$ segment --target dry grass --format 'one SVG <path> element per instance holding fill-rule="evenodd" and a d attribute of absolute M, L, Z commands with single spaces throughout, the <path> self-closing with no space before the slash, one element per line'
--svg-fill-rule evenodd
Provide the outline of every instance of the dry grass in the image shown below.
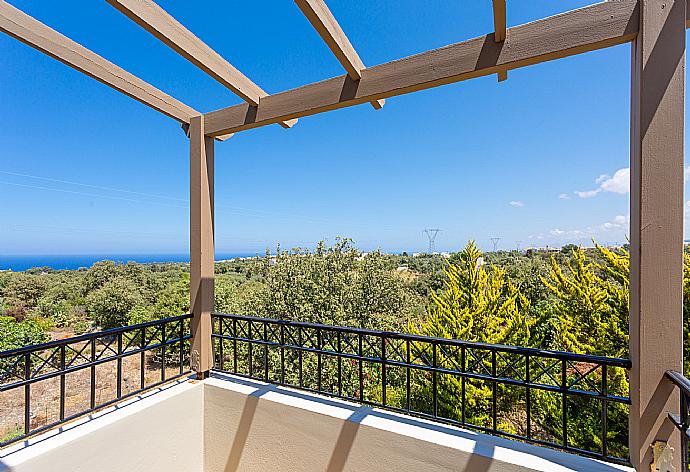
<path fill-rule="evenodd" d="M 60 376 L 31 384 L 30 393 L 30 423 L 31 431 L 60 420 Z M 0 442 L 7 441 L 24 433 L 25 387 L 18 387 L 0 394 Z M 65 375 L 65 397 L 64 416 L 68 417 L 89 410 L 91 405 L 91 368 L 87 367 Z M 95 403 L 96 407 L 117 398 L 117 361 L 109 361 L 95 367 Z M 123 358 L 121 392 L 123 396 L 141 390 L 141 355 L 137 353 Z M 149 351 L 144 355 L 144 387 L 150 386 L 162 380 L 161 364 L 156 359 L 154 353 Z M 179 373 L 179 366 L 177 364 L 166 367 L 166 378 L 171 378 Z M 50 333 L 53 339 L 61 339 L 73 336 L 71 332 Z M 86 350 L 85 355 L 90 355 L 90 350 Z"/>

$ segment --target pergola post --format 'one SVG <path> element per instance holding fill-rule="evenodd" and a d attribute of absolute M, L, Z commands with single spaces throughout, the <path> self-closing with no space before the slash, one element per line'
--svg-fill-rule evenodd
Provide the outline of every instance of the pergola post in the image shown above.
<path fill-rule="evenodd" d="M 191 326 L 192 335 L 191 352 L 191 368 L 199 378 L 207 378 L 213 363 L 211 336 L 211 315 L 214 305 L 214 139 L 204 135 L 204 116 L 191 117 L 189 130 L 190 148 L 190 305 L 192 317 Z"/>
<path fill-rule="evenodd" d="M 674 463 L 677 471 L 681 470 L 681 454 L 679 434 L 667 417 L 667 412 L 678 409 L 678 392 L 663 376 L 668 369 L 682 371 L 683 348 L 682 339 L 683 213 L 684 81 L 686 0 L 640 0 L 639 5 L 640 12 L 639 34 L 632 44 L 631 146 L 630 257 L 630 353 L 632 364 L 630 376 L 630 457 L 635 470 L 648 471 L 653 460 L 652 443 L 662 441 L 674 448 Z"/>

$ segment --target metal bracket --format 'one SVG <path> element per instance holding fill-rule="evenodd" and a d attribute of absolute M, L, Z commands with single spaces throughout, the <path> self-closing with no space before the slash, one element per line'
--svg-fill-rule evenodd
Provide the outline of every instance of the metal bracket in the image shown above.
<path fill-rule="evenodd" d="M 676 469 L 672 462 L 674 449 L 665 442 L 663 441 L 655 441 L 651 446 L 653 450 L 654 459 L 651 465 L 651 472 L 675 472 Z"/>
<path fill-rule="evenodd" d="M 190 366 L 193 371 L 198 372 L 199 372 L 200 368 L 200 355 L 199 351 L 195 349 L 191 353 Z"/>

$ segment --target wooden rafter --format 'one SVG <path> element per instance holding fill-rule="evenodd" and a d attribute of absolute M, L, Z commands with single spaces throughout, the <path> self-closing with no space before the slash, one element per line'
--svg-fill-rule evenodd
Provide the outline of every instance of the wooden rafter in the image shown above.
<path fill-rule="evenodd" d="M 218 53 L 202 41 L 153 1 L 149 0 L 106 0 L 113 6 L 125 15 L 179 54 L 191 62 L 210 76 L 250 104 L 256 106 L 262 98 L 269 95 L 233 66 Z M 288 128 L 294 125 L 297 120 L 293 119 L 280 122 L 282 126 Z"/>
<path fill-rule="evenodd" d="M 323 0 L 294 0 L 297 5 L 339 61 L 351 79 L 357 81 L 361 79 L 363 71 L 366 67 L 330 10 Z M 377 109 L 381 109 L 384 105 L 385 99 L 380 99 L 371 101 L 372 106 Z"/>
<path fill-rule="evenodd" d="M 494 40 L 498 43 L 503 43 L 506 39 L 507 34 L 506 11 L 506 0 L 492 0 L 494 25 Z M 498 71 L 498 81 L 500 82 L 507 79 L 507 70 Z"/>
<path fill-rule="evenodd" d="M 269 96 L 261 101 L 258 107 L 251 109 L 246 105 L 237 105 L 206 114 L 206 132 L 214 136 L 263 126 L 286 119 L 306 116 L 469 79 L 496 73 L 501 70 L 513 69 L 629 42 L 637 35 L 639 18 L 637 0 L 622 0 L 614 2 L 603 2 L 509 29 L 510 49 L 495 42 L 491 34 L 365 69 L 359 81 L 354 81 L 348 76 L 341 76 Z"/>
<path fill-rule="evenodd" d="M 505 41 L 506 37 L 507 30 L 506 21 L 506 0 L 492 0 L 493 7 L 494 29 L 494 40 L 497 42 L 501 42 Z"/>
<path fill-rule="evenodd" d="M 26 44 L 91 77 L 141 102 L 158 111 L 183 123 L 189 123 L 191 117 L 201 113 L 163 92 L 47 26 L 4 1 L 0 0 L 0 30 Z"/>

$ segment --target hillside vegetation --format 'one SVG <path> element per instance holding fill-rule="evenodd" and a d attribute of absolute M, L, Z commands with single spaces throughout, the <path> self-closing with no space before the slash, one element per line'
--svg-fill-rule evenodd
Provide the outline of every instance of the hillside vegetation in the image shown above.
<path fill-rule="evenodd" d="M 277 249 L 275 255 L 216 263 L 215 311 L 301 321 L 408 332 L 437 337 L 620 357 L 628 356 L 628 314 L 629 256 L 626 249 L 565 247 L 559 251 L 502 252 L 483 254 L 472 241 L 448 259 L 438 255 L 389 255 L 378 252 L 362 253 L 347 239 L 339 239 L 331 247 L 321 242 L 314 251 Z M 43 267 L 20 273 L 0 272 L 0 291 L 3 316 L 0 316 L 0 350 L 43 342 L 49 339 L 179 315 L 189 311 L 189 276 L 187 264 L 119 264 L 107 260 L 78 271 L 54 271 Z M 468 382 L 466 411 L 460 412 L 460 378 L 441 375 L 438 387 L 439 415 L 448 418 L 466 418 L 467 424 L 484 425 L 490 420 L 492 392 L 487 384 Z M 601 449 L 599 410 L 574 398 L 568 408 L 573 431 L 569 433 L 571 444 L 590 450 Z M 524 391 L 499 385 L 499 430 L 524 435 Z M 533 426 L 544 438 L 559 437 L 561 405 L 557 395 L 535 391 L 532 400 L 542 418 Z M 627 407 L 618 403 L 608 405 L 609 426 L 607 439 L 609 451 L 623 458 L 627 453 Z M 411 403 L 414 410 L 425 411 L 431 397 L 428 379 L 416 372 L 411 381 Z M 690 337 L 687 313 L 690 309 L 690 256 L 686 254 L 684 303 L 686 348 Z M 609 374 L 609 389 L 623 396 L 628 394 L 628 380 L 624 370 Z M 390 381 L 387 391 L 390 405 L 404 397 L 404 388 Z M 375 370 L 364 374 L 375 378 Z"/>
<path fill-rule="evenodd" d="M 366 328 L 419 332 L 436 336 L 621 357 L 627 357 L 628 295 L 629 263 L 627 249 L 565 247 L 559 251 L 500 252 L 483 254 L 472 241 L 448 259 L 438 255 L 390 255 L 379 252 L 361 253 L 349 239 L 339 239 L 331 247 L 321 242 L 314 251 L 278 249 L 272 256 L 216 262 L 215 302 L 216 311 Z M 102 261 L 87 269 L 57 271 L 46 268 L 0 273 L 1 338 L 4 349 L 46 340 L 46 332 L 76 334 L 178 315 L 189 312 L 189 276 L 187 263 L 145 264 Z M 690 281 L 685 278 L 685 310 L 690 309 Z M 690 272 L 690 256 L 685 256 L 686 273 Z"/>

